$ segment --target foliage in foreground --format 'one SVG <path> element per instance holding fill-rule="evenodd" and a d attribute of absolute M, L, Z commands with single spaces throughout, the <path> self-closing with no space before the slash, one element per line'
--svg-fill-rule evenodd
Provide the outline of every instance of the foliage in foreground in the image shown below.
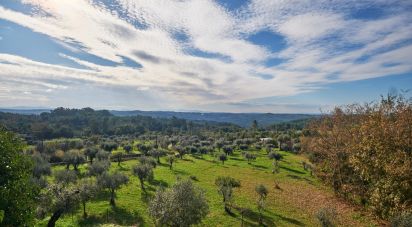
<path fill-rule="evenodd" d="M 304 134 L 306 135 L 302 140 L 303 150 L 310 154 L 311 161 L 317 165 L 316 170 L 317 175 L 330 184 L 338 195 L 369 207 L 378 215 L 385 218 L 395 216 L 400 213 L 412 210 L 412 203 L 411 199 L 412 191 L 412 103 L 401 96 L 390 96 L 381 99 L 380 103 L 363 105 L 353 105 L 342 108 L 337 108 L 330 114 L 311 124 Z"/>
<path fill-rule="evenodd" d="M 38 190 L 31 180 L 33 168 L 32 160 L 27 156 L 22 153 L 22 144 L 18 138 L 14 134 L 4 131 L 4 129 L 0 127 L 0 205 L 0 210 L 3 215 L 2 221 L 0 224 L 3 226 L 13 226 L 32 225 L 34 220 L 35 200 L 35 196 Z"/>

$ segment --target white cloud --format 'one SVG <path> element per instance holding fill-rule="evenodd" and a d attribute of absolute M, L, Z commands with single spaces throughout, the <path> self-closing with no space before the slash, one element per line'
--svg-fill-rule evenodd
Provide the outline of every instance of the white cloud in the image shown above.
<path fill-rule="evenodd" d="M 288 38 L 294 40 L 303 41 L 308 40 L 312 40 L 321 37 L 325 36 L 337 30 L 341 29 L 345 26 L 345 22 L 341 16 L 336 14 L 324 13 L 309 13 L 295 16 L 287 20 L 279 26 L 278 30 Z"/>
<path fill-rule="evenodd" d="M 0 53 L 0 81 L 7 81 L 0 90 L 0 96 L 15 92 L 30 92 L 34 98 L 37 93 L 46 103 L 50 92 L 65 89 L 73 89 L 76 85 L 72 83 L 63 84 L 64 81 L 81 81 L 92 86 L 122 87 L 126 90 L 160 94 L 156 98 L 174 100 L 173 104 L 185 107 L 199 104 L 210 105 L 245 101 L 249 99 L 273 96 L 287 96 L 313 91 L 325 84 L 341 81 L 350 81 L 402 73 L 411 71 L 412 62 L 404 53 L 410 53 L 410 47 L 401 43 L 412 39 L 412 17 L 401 6 L 391 5 L 384 1 L 308 1 L 275 1 L 253 0 L 236 12 L 230 11 L 213 1 L 199 0 L 175 1 L 166 0 L 154 1 L 119 0 L 112 7 L 99 1 L 71 0 L 25 0 L 24 3 L 32 5 L 36 10 L 30 13 L 17 12 L 0 6 L 0 19 L 11 21 L 39 33 L 45 34 L 67 49 L 78 53 L 85 52 L 120 64 L 116 66 L 101 65 L 68 55 L 59 55 L 87 68 L 79 69 L 38 62 L 23 57 Z M 286 47 L 279 53 L 247 40 L 250 35 L 267 30 L 285 37 Z M 352 18 L 351 12 L 372 6 L 378 7 L 389 12 L 385 16 L 371 20 Z M 265 66 L 264 61 L 274 57 L 284 59 L 283 63 L 272 67 Z M 143 68 L 135 68 L 124 65 L 124 57 L 141 64 Z M 260 75 L 272 75 L 272 79 L 258 77 Z M 406 1 L 398 5 L 411 4 Z"/>

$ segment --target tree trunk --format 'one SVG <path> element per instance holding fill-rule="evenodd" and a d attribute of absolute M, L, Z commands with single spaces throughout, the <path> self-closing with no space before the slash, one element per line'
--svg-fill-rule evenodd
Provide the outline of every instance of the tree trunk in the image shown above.
<path fill-rule="evenodd" d="M 115 190 L 112 189 L 111 192 L 110 205 L 114 207 L 115 205 L 115 201 L 114 196 L 115 198 L 114 194 L 115 196 Z"/>
<path fill-rule="evenodd" d="M 232 213 L 228 205 L 226 203 L 224 207 L 225 211 L 226 212 L 229 214 L 233 214 Z"/>
<path fill-rule="evenodd" d="M 141 186 L 141 188 L 145 193 L 146 191 L 145 190 L 144 183 L 143 179 L 141 179 L 139 178 Z"/>
<path fill-rule="evenodd" d="M 170 163 L 170 167 L 169 165 L 170 171 L 172 168 L 172 163 Z"/>
<path fill-rule="evenodd" d="M 48 222 L 47 226 L 50 227 L 54 227 L 58 219 L 59 219 L 63 212 L 63 209 L 58 209 L 57 211 L 53 213 L 53 214 Z"/>
<path fill-rule="evenodd" d="M 86 203 L 87 202 L 83 201 L 83 217 L 86 218 L 87 217 L 86 208 Z"/>

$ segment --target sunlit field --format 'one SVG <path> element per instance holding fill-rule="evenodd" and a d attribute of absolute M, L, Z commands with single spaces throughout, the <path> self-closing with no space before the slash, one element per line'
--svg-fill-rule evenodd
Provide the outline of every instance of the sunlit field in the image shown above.
<path fill-rule="evenodd" d="M 83 218 L 82 207 L 71 214 L 67 214 L 56 223 L 57 226 L 72 226 L 76 225 L 89 226 L 100 224 L 108 225 L 109 224 L 127 226 L 155 226 L 147 212 L 147 203 L 158 187 L 166 187 L 171 185 L 179 179 L 192 178 L 196 185 L 205 190 L 209 204 L 210 212 L 200 226 L 241 226 L 241 220 L 240 208 L 248 208 L 252 211 L 244 217 L 244 226 L 258 226 L 257 199 L 257 195 L 255 191 L 255 185 L 262 184 L 268 187 L 269 192 L 264 213 L 264 223 L 268 226 L 319 226 L 315 214 L 320 208 L 329 206 L 336 207 L 339 214 L 339 221 L 342 225 L 350 223 L 354 226 L 373 226 L 371 219 L 355 211 L 344 203 L 333 197 L 332 193 L 310 174 L 310 171 L 303 170 L 302 161 L 306 161 L 305 157 L 286 152 L 280 152 L 284 158 L 280 163 L 280 173 L 272 173 L 272 160 L 268 159 L 265 151 L 258 151 L 257 159 L 249 164 L 240 154 L 240 152 L 236 152 L 223 164 L 209 155 L 185 155 L 183 160 L 178 160 L 171 171 L 163 158 L 161 160 L 162 164 L 158 165 L 154 172 L 155 179 L 150 183 L 146 183 L 147 193 L 142 192 L 138 178 L 132 175 L 132 166 L 137 164 L 137 160 L 123 161 L 119 167 L 114 161 L 111 166 L 111 171 L 118 170 L 130 176 L 129 183 L 118 190 L 116 198 L 116 207 L 109 206 L 109 193 L 102 192 L 87 205 L 88 218 Z M 217 176 L 230 176 L 240 180 L 242 186 L 235 190 L 233 205 L 233 216 L 225 213 L 221 197 L 218 193 L 214 181 Z M 37 221 L 37 226 L 43 226 L 47 224 L 48 218 Z M 87 165 L 81 165 L 79 175 L 86 174 Z M 64 166 L 53 167 L 53 170 L 64 169 Z"/>

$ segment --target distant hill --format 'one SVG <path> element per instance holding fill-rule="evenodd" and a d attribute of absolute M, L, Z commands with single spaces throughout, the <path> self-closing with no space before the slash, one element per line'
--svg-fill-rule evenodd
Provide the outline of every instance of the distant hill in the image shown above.
<path fill-rule="evenodd" d="M 44 112 L 49 112 L 53 109 L 15 109 L 7 108 L 9 109 L 3 108 L 5 109 L 0 108 L 0 112 L 11 113 L 21 114 L 26 115 L 38 115 Z"/>
<path fill-rule="evenodd" d="M 148 116 L 156 118 L 170 118 L 175 117 L 180 119 L 184 119 L 194 121 L 208 121 L 221 122 L 232 123 L 238 125 L 242 127 L 250 127 L 253 121 L 256 120 L 259 126 L 268 126 L 277 123 L 286 122 L 305 119 L 316 117 L 318 115 L 308 114 L 284 114 L 262 113 L 220 113 L 216 112 L 212 113 L 192 112 L 184 112 L 162 111 L 118 111 L 112 110 L 111 113 L 117 116 L 132 116 L 139 115 Z"/>
<path fill-rule="evenodd" d="M 138 115 L 143 116 L 147 116 L 155 118 L 165 118 L 169 119 L 175 117 L 179 119 L 183 119 L 193 121 L 200 121 L 219 122 L 230 123 L 235 124 L 242 127 L 250 127 L 253 121 L 256 120 L 259 126 L 269 126 L 273 124 L 293 121 L 307 119 L 312 118 L 318 116 L 313 114 L 284 114 L 262 113 L 234 113 L 212 112 L 185 112 L 163 111 L 142 111 L 138 110 L 130 111 L 124 111 L 112 110 L 109 112 L 116 116 L 134 116 Z M 43 112 L 50 112 L 52 109 L 0 109 L 0 112 L 14 113 L 26 115 L 30 115 L 32 114 L 37 115 Z"/>

